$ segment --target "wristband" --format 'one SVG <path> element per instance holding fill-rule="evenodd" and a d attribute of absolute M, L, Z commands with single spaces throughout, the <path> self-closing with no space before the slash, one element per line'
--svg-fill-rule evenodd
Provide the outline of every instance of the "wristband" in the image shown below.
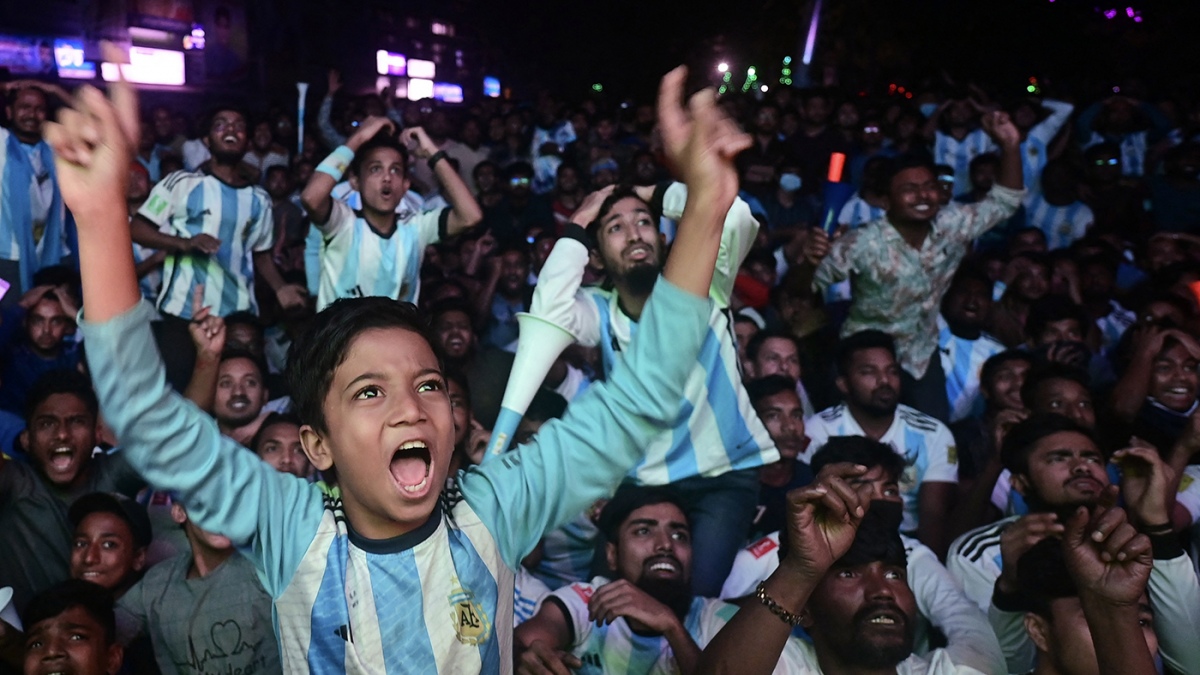
<path fill-rule="evenodd" d="M 1169 533 L 1173 533 L 1174 529 L 1171 522 L 1169 521 L 1161 524 L 1143 524 L 1137 528 L 1140 532 L 1148 535 Z"/>
<path fill-rule="evenodd" d="M 790 612 L 782 607 L 767 594 L 764 580 L 758 584 L 755 593 L 756 598 L 772 613 L 778 617 L 785 623 L 793 627 L 801 625 L 801 617 L 797 614 Z"/>
<path fill-rule="evenodd" d="M 437 162 L 444 159 L 448 157 L 447 153 L 443 150 L 439 150 L 429 157 L 427 161 L 427 164 L 430 169 L 433 170 Z"/>
<path fill-rule="evenodd" d="M 341 180 L 351 162 L 352 162 L 355 155 L 354 151 L 345 145 L 341 145 L 336 149 L 316 167 L 315 171 L 324 173 L 332 177 L 336 182 Z"/>
<path fill-rule="evenodd" d="M 1166 534 L 1151 534 L 1147 535 L 1150 540 L 1152 548 L 1152 556 L 1154 560 L 1170 560 L 1179 557 L 1185 553 L 1181 543 L 1179 537 L 1170 532 Z"/>

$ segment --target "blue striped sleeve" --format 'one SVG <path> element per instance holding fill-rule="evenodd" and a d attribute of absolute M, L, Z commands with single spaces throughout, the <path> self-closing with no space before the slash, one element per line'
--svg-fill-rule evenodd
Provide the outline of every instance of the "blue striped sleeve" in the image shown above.
<path fill-rule="evenodd" d="M 190 517 L 203 530 L 223 534 L 245 549 L 257 567 L 266 589 L 275 597 L 285 588 L 316 532 L 324 508 L 319 490 L 302 479 L 277 472 L 251 452 L 220 434 L 215 421 L 166 385 L 162 363 L 150 329 L 151 306 L 144 302 L 105 323 L 79 322 L 88 345 L 87 356 L 103 415 L 121 443 L 125 459 L 155 489 L 177 492 Z"/>
<path fill-rule="evenodd" d="M 651 438 L 672 428 L 678 417 L 683 388 L 707 334 L 712 302 L 682 291 L 665 279 L 660 279 L 648 302 L 631 349 L 619 360 L 608 382 L 593 384 L 585 394 L 572 403 L 562 419 L 549 421 L 529 443 L 482 466 L 475 467 L 460 476 L 462 494 L 495 537 L 504 561 L 514 569 L 545 532 L 560 526 L 598 499 L 610 496 L 622 479 L 641 457 Z"/>

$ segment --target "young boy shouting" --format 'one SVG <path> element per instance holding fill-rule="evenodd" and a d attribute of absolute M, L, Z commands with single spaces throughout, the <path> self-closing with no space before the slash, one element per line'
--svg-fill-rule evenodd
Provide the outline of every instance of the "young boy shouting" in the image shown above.
<path fill-rule="evenodd" d="M 175 490 L 199 527 L 229 536 L 255 564 L 273 603 L 284 671 L 291 673 L 512 672 L 513 570 L 543 535 L 614 490 L 654 434 L 674 423 L 684 382 L 707 332 L 708 294 L 724 217 L 738 190 L 733 158 L 750 143 L 718 109 L 711 91 L 696 95 L 685 113 L 681 99 L 685 70 L 665 75 L 658 103 L 666 155 L 689 187 L 689 199 L 662 281 L 647 304 L 639 336 L 607 383 L 591 387 L 561 420 L 547 423 L 533 441 L 494 463 L 461 473 L 455 492 L 439 496 L 453 449 L 454 426 L 444 378 L 423 321 L 412 306 L 381 298 L 350 299 L 332 304 L 292 347 L 290 370 L 305 452 L 318 470 L 337 469 L 341 491 L 325 492 L 301 479 L 281 474 L 221 436 L 215 422 L 170 391 L 153 353 L 149 307 L 140 303 L 122 197 L 138 129 L 135 95 L 124 83 L 114 84 L 112 104 L 93 88 L 83 87 L 77 105 L 46 131 L 55 150 L 64 199 L 76 215 L 87 318 L 83 327 L 102 408 L 130 461 L 155 488 Z"/>

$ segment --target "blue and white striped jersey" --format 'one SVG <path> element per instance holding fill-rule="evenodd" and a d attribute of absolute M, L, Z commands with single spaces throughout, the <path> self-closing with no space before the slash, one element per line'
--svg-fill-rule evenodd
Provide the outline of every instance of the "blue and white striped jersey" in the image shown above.
<path fill-rule="evenodd" d="M 158 309 L 163 313 L 186 319 L 191 319 L 193 289 L 202 285 L 204 289 L 203 303 L 221 317 L 243 310 L 258 311 L 253 289 L 254 281 L 253 253 L 271 251 L 274 241 L 274 224 L 270 197 L 263 188 L 253 185 L 236 188 L 207 173 L 178 171 L 169 175 L 156 185 L 137 213 L 161 229 L 166 229 L 174 236 L 190 238 L 204 233 L 221 241 L 220 250 L 212 256 L 190 253 L 169 255 L 164 265 L 162 289 L 158 301 Z"/>
<path fill-rule="evenodd" d="M 420 269 L 426 246 L 438 242 L 445 230 L 450 211 L 446 209 L 418 213 L 410 220 L 401 221 L 397 215 L 396 230 L 386 236 L 379 233 L 345 202 L 333 199 L 330 217 L 325 224 L 313 224 L 321 236 L 319 285 L 317 308 L 318 312 L 338 298 L 381 296 L 416 303 L 420 287 Z"/>
<path fill-rule="evenodd" d="M 920 486 L 926 482 L 940 482 L 957 483 L 957 451 L 953 437 L 948 428 L 938 420 L 901 403 L 894 414 L 893 423 L 879 441 L 890 446 L 899 454 L 905 457 L 906 467 L 899 481 L 899 487 L 904 504 L 904 514 L 900 531 L 910 534 L 916 532 L 918 523 L 918 501 Z M 844 403 L 825 410 L 806 420 L 805 425 L 806 434 L 811 442 L 799 459 L 807 463 L 829 438 L 835 436 L 866 436 Z"/>
<path fill-rule="evenodd" d="M 1121 153 L 1122 174 L 1126 176 L 1141 177 L 1146 173 L 1145 156 L 1150 146 L 1149 139 L 1149 131 L 1139 131 L 1122 135 L 1119 142 Z M 1105 136 L 1093 131 L 1091 136 L 1084 145 L 1084 149 L 1106 141 Z"/>
<path fill-rule="evenodd" d="M 1101 334 L 1101 353 L 1110 354 L 1117 346 L 1126 330 L 1130 328 L 1137 320 L 1136 314 L 1120 305 L 1117 301 L 1113 300 L 1110 304 L 1111 311 L 1106 315 L 1095 322 Z"/>
<path fill-rule="evenodd" d="M 561 527 L 546 533 L 542 540 L 543 550 L 542 558 L 533 574 L 551 588 L 558 588 L 571 583 L 585 581 L 591 576 L 591 566 L 596 549 L 596 543 L 601 534 L 588 513 L 583 512 Z"/>
<path fill-rule="evenodd" d="M 1094 215 L 1089 206 L 1078 200 L 1068 205 L 1058 206 L 1050 204 L 1041 193 L 1028 197 L 1025 201 L 1026 226 L 1039 228 L 1046 236 L 1048 249 L 1052 250 L 1069 247 L 1073 242 L 1083 237 L 1094 221 Z"/>
<path fill-rule="evenodd" d="M 514 621 L 514 627 L 532 618 L 540 608 L 543 600 L 551 593 L 551 589 L 522 565 L 517 568 L 515 576 Z"/>
<path fill-rule="evenodd" d="M 839 226 L 844 225 L 851 229 L 881 218 L 885 215 L 885 210 L 881 207 L 873 206 L 867 202 L 856 192 L 840 211 L 837 220 Z"/>
<path fill-rule="evenodd" d="M 598 624 L 589 618 L 588 604 L 596 590 L 610 581 L 605 577 L 596 577 L 589 583 L 576 583 L 554 591 L 550 597 L 559 602 L 572 626 L 574 639 L 568 650 L 582 661 L 583 666 L 575 671 L 581 675 L 670 675 L 679 671 L 669 644 L 664 636 L 645 636 L 634 633 L 623 616 L 610 624 Z M 694 597 L 689 611 L 683 622 L 685 629 L 699 648 L 703 649 L 736 612 L 737 606 L 712 598 Z"/>
<path fill-rule="evenodd" d="M 970 191 L 969 164 L 974 157 L 998 149 L 983 129 L 979 128 L 969 132 L 960 142 L 951 136 L 940 131 L 936 131 L 933 152 L 933 163 L 951 166 L 954 170 L 954 194 L 960 194 Z"/>
<path fill-rule="evenodd" d="M 950 406 L 950 419 L 951 423 L 982 412 L 982 399 L 979 394 L 980 374 L 984 362 L 993 355 L 1005 350 L 1003 345 L 987 334 L 975 340 L 968 340 L 954 335 L 940 314 L 938 318 L 939 333 L 938 348 L 946 383 L 947 395 Z"/>
<path fill-rule="evenodd" d="M 1069 119 L 1074 108 L 1072 104 L 1045 98 L 1040 105 L 1051 111 L 1050 115 L 1030 129 L 1025 140 L 1021 144 L 1020 149 L 1022 160 L 1024 184 L 1027 194 L 1040 194 L 1040 180 L 1043 169 L 1048 162 L 1049 146 L 1062 127 Z"/>
<path fill-rule="evenodd" d="M 356 533 L 344 514 L 340 492 L 276 471 L 220 433 L 215 421 L 167 387 L 161 362 L 145 356 L 156 353 L 150 328 L 151 308 L 145 303 L 102 324 L 83 323 L 97 390 L 106 420 L 121 441 L 124 457 L 154 488 L 176 492 L 198 527 L 227 535 L 255 565 L 264 587 L 274 600 L 273 613 L 284 673 L 511 673 L 515 568 L 541 537 L 616 488 L 653 436 L 673 422 L 686 378 L 705 339 L 711 302 L 691 295 L 662 280 L 649 299 L 643 319 L 647 334 L 625 353 L 623 365 L 572 404 L 563 419 L 549 421 L 528 444 L 489 463 L 458 474 L 457 489 L 447 491 L 424 524 L 397 538 L 371 541 Z"/>
<path fill-rule="evenodd" d="M 753 244 L 759 226 L 745 202 L 738 198 L 727 214 L 710 294 L 713 301 L 705 343 L 692 370 L 688 375 L 675 420 L 644 447 L 645 456 L 629 476 L 640 484 L 661 485 L 698 475 L 713 477 L 730 471 L 758 467 L 778 460 L 778 452 L 751 404 L 742 382 L 738 357 L 727 307 L 738 268 Z M 581 227 L 568 228 L 547 259 L 534 292 L 531 313 L 568 330 L 584 346 L 599 346 L 605 373 L 611 373 L 629 349 L 640 327 L 620 308 L 616 292 L 593 287 L 580 288 L 589 253 Z M 664 218 L 679 219 L 688 195 L 684 184 L 675 183 L 660 191 Z"/>

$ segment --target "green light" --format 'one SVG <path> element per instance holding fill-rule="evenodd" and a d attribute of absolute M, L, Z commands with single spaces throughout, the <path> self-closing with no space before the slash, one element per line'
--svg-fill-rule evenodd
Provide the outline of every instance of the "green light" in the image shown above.
<path fill-rule="evenodd" d="M 600 83 L 596 83 L 592 85 L 592 90 L 599 93 L 603 91 L 603 85 Z"/>
<path fill-rule="evenodd" d="M 718 94 L 721 95 L 725 94 L 727 91 L 727 87 L 726 85 L 722 85 L 718 90 Z"/>
<path fill-rule="evenodd" d="M 731 81 L 732 73 L 727 71 L 724 75 L 723 77 L 723 81 L 727 83 Z"/>
<path fill-rule="evenodd" d="M 757 72 L 756 67 L 752 66 L 750 66 L 747 71 L 747 76 L 751 78 L 755 78 Z"/>
<path fill-rule="evenodd" d="M 792 56 L 785 56 L 783 60 L 784 65 L 785 64 L 790 64 L 792 60 Z"/>
<path fill-rule="evenodd" d="M 1030 93 L 1035 93 L 1037 89 L 1038 88 L 1034 85 L 1028 85 L 1026 90 Z"/>

